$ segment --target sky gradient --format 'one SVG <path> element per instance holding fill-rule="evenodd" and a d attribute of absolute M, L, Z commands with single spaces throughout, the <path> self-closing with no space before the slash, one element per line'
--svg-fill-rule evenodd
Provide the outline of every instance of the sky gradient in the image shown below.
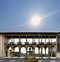
<path fill-rule="evenodd" d="M 60 30 L 60 0 L 0 0 L 0 32 L 59 32 Z M 34 16 L 35 15 L 39 15 L 37 16 L 46 17 L 40 21 L 43 23 L 41 23 L 36 27 L 34 27 L 28 22 L 32 19 L 30 18 Z"/>

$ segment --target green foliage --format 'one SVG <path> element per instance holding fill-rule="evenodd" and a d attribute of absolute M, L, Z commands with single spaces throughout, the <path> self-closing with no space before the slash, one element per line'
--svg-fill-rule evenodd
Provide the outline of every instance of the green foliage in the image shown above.
<path fill-rule="evenodd" d="M 29 58 L 31 59 L 27 58 L 25 58 L 24 57 L 23 62 L 38 62 L 38 60 L 34 58 Z"/>

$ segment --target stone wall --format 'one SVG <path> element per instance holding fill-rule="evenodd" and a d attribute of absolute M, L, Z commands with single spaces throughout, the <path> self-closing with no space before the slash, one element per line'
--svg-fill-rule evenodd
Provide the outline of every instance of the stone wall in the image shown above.
<path fill-rule="evenodd" d="M 6 39 L 5 36 L 1 34 L 0 35 L 0 57 L 2 57 L 2 58 L 6 56 L 5 51 L 5 45 L 4 47 L 5 41 L 7 41 L 7 37 Z"/>

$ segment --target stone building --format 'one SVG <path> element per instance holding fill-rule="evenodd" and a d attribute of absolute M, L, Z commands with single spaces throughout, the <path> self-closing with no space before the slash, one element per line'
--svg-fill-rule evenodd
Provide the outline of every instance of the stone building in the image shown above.
<path fill-rule="evenodd" d="M 29 50 L 32 51 L 32 52 L 34 56 L 35 57 L 42 58 L 46 57 L 50 58 L 53 57 L 60 58 L 60 32 L 0 32 L 0 56 L 1 58 L 10 57 L 8 58 L 13 57 L 19 57 L 24 56 L 25 57 L 29 57 Z M 24 47 L 26 51 L 25 54 L 22 54 L 21 52 L 21 48 Z M 16 41 L 13 39 L 18 39 L 18 42 L 17 43 L 13 43 Z M 39 49 L 38 50 L 38 53 L 35 52 L 35 48 Z M 17 52 L 15 52 L 15 48 L 18 48 L 17 50 L 19 51 Z M 23 45 L 23 41 L 21 41 L 21 39 L 25 39 L 24 42 L 24 43 Z M 27 40 L 30 39 L 31 39 L 32 43 Z"/>

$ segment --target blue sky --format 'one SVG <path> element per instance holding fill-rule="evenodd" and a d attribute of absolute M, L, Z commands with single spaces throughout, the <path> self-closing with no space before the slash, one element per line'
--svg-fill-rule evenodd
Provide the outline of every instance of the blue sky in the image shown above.
<path fill-rule="evenodd" d="M 60 0 L 0 0 L 0 32 L 57 32 L 58 31 L 59 33 L 60 29 Z M 43 17 L 44 15 L 45 17 L 46 15 L 47 17 L 40 21 L 42 21 L 42 23 L 41 23 L 36 27 L 31 26 L 31 25 L 32 24 L 28 23 L 33 15 L 35 15 L 36 14 L 42 17 Z M 52 14 L 48 16 L 47 16 L 48 15 L 48 14 Z"/>

